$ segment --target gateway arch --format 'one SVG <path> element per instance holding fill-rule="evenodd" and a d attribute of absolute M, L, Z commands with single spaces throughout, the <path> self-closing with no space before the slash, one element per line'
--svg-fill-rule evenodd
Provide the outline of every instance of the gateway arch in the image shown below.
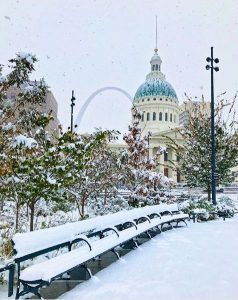
<path fill-rule="evenodd" d="M 76 120 L 74 124 L 77 125 L 75 124 L 79 125 L 86 110 L 92 100 L 99 94 L 104 91 L 110 90 L 114 90 L 119 92 L 123 94 L 132 104 L 133 102 L 133 98 L 129 93 L 122 89 L 117 87 L 110 86 L 108 87 L 104 87 L 97 90 L 87 98 L 87 99 L 81 108 L 77 116 Z"/>

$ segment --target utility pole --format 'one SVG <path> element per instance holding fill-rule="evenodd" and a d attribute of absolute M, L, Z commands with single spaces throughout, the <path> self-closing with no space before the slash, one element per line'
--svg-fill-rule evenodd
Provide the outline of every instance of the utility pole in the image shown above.
<path fill-rule="evenodd" d="M 212 65 L 206 65 L 207 70 L 211 69 L 211 179 L 212 197 L 212 201 L 213 205 L 217 205 L 216 196 L 216 153 L 215 134 L 215 125 L 214 118 L 215 120 L 214 111 L 214 69 L 217 73 L 219 70 L 218 66 L 214 67 L 214 63 L 219 63 L 219 59 L 217 58 L 213 59 L 213 47 L 211 47 L 211 57 L 207 57 L 206 61 Z"/>
<path fill-rule="evenodd" d="M 74 101 L 75 103 L 76 98 L 74 96 L 74 90 L 72 90 L 71 106 L 71 125 L 70 129 L 71 127 L 71 132 L 73 132 L 73 112 L 75 104 Z"/>

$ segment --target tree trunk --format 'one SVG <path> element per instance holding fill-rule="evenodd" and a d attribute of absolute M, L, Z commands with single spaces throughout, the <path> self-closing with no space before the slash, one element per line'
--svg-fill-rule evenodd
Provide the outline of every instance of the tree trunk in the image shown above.
<path fill-rule="evenodd" d="M 80 215 L 81 219 L 84 219 L 85 215 L 84 216 L 85 212 L 85 200 L 83 196 L 80 202 Z"/>
<path fill-rule="evenodd" d="M 31 202 L 29 205 L 30 211 L 30 231 L 33 231 L 34 229 L 34 220 L 35 206 L 35 202 Z"/>
<path fill-rule="evenodd" d="M 16 203 L 16 211 L 15 226 L 15 231 L 17 232 L 18 231 L 19 223 L 19 214 L 20 206 L 18 200 Z"/>
<path fill-rule="evenodd" d="M 208 196 L 208 200 L 210 203 L 211 199 L 211 190 L 210 185 L 207 189 Z"/>

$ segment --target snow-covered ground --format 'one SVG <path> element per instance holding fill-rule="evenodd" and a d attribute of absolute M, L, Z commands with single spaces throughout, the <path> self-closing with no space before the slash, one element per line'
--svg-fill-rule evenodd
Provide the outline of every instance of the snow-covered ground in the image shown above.
<path fill-rule="evenodd" d="M 187 228 L 180 228 L 165 232 L 139 247 L 139 249 L 132 251 L 120 260 L 99 272 L 91 279 L 77 286 L 73 290 L 62 295 L 59 299 L 110 300 L 132 299 L 169 300 L 185 300 L 228 299 L 226 300 L 238 299 L 238 291 L 237 287 L 238 277 L 238 215 L 232 219 L 224 221 L 220 220 L 194 224 L 190 222 Z"/>

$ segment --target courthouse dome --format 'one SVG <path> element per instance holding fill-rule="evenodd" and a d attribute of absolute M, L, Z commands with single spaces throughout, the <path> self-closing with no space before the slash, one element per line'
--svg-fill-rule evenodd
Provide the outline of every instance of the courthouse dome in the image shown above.
<path fill-rule="evenodd" d="M 161 65 L 162 61 L 160 57 L 157 52 L 158 52 L 158 49 L 155 49 L 155 52 L 150 61 L 151 67 L 151 71 L 146 77 L 146 81 L 142 84 L 140 85 L 135 94 L 134 98 L 134 102 L 135 102 L 141 98 L 145 97 L 155 97 L 160 96 L 169 97 L 174 99 L 177 100 L 177 96 L 175 91 L 171 84 L 165 80 L 165 76 L 161 71 Z"/>

